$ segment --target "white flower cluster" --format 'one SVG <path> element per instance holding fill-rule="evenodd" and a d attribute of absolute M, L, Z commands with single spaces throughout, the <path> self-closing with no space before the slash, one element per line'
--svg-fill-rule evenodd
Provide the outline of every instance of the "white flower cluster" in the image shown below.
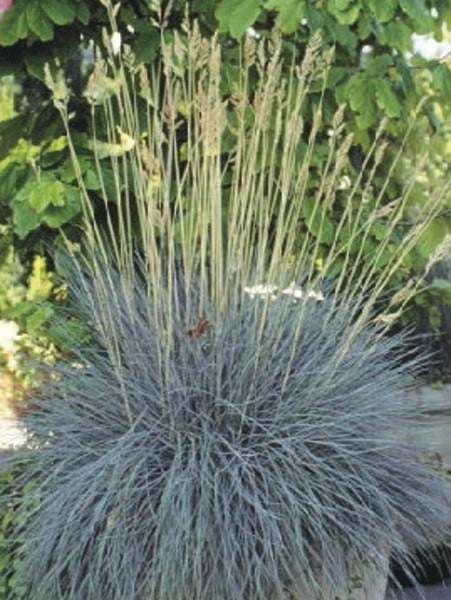
<path fill-rule="evenodd" d="M 293 281 L 289 286 L 281 290 L 275 284 L 256 284 L 258 285 L 244 287 L 244 292 L 248 294 L 252 297 L 259 296 L 267 297 L 271 300 L 275 300 L 278 296 L 278 293 L 293 296 L 293 299 L 311 298 L 320 301 L 324 301 L 324 296 L 321 291 L 309 290 L 305 290 Z"/>

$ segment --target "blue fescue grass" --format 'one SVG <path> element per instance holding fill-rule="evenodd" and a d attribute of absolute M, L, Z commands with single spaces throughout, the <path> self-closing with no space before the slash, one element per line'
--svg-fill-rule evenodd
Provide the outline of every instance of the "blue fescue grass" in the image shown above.
<path fill-rule="evenodd" d="M 419 417 L 406 399 L 405 390 L 422 361 L 404 356 L 404 337 L 382 338 L 376 325 L 352 333 L 352 312 L 341 303 L 280 296 L 272 301 L 243 295 L 240 306 L 218 320 L 213 307 L 203 315 L 210 325 L 202 331 L 189 327 L 184 315 L 187 303 L 174 300 L 171 344 L 155 319 L 141 278 L 131 288 L 112 266 L 98 271 L 95 286 L 84 271 L 73 270 L 72 285 L 77 292 L 75 313 L 90 329 L 91 343 L 78 349 L 66 364 L 58 364 L 41 410 L 28 414 L 27 423 L 35 450 L 22 450 L 20 459 L 28 461 L 26 478 L 35 481 L 35 493 L 24 500 L 26 543 L 23 549 L 25 581 L 32 599 L 247 600 L 321 598 L 324 584 L 338 590 L 348 578 L 343 552 L 353 562 L 377 561 L 386 550 L 408 568 L 410 551 L 436 541 L 446 517 L 441 477 L 418 459 L 418 450 L 405 441 Z M 115 342 L 112 351 L 111 322 L 94 290 L 100 287 L 113 299 Z M 199 302 L 193 291 L 192 306 Z"/>
<path fill-rule="evenodd" d="M 335 222 L 329 220 L 341 176 L 346 172 L 352 137 L 341 135 L 345 106 L 331 118 L 334 132 L 321 174 L 321 186 L 311 203 L 308 184 L 322 117 L 321 99 L 315 108 L 303 158 L 299 160 L 307 85 L 325 79 L 332 54 L 321 55 L 319 39 L 314 36 L 301 64 L 282 75 L 280 41 L 246 39 L 237 87 L 229 99 L 222 98 L 219 40 L 204 40 L 195 27 L 171 42 L 162 37 L 162 59 L 151 72 L 136 64 L 129 50 L 96 62 L 85 96 L 92 104 L 94 135 L 92 147 L 105 210 L 102 229 L 70 133 L 69 94 L 59 79 L 46 78 L 64 120 L 82 198 L 84 241 L 81 254 L 69 243 L 68 281 L 75 320 L 85 324 L 87 338 L 82 345 L 70 341 L 71 356 L 54 367 L 39 408 L 27 416 L 31 447 L 18 453 L 27 466 L 24 480 L 36 485 L 22 505 L 24 582 L 32 600 L 317 600 L 346 586 L 349 566 L 370 561 L 380 566 L 389 552 L 409 568 L 409 553 L 436 540 L 447 514 L 441 479 L 405 440 L 418 418 L 405 393 L 422 360 L 404 356 L 404 336 L 385 338 L 383 334 L 419 284 L 410 282 L 387 299 L 385 315 L 374 311 L 400 264 L 432 217 L 434 208 L 407 234 L 381 269 L 376 266 L 409 200 L 410 182 L 398 200 L 385 207 L 382 191 L 369 214 L 357 190 L 371 193 L 371 182 L 385 156 L 379 131 Z M 373 251 L 374 262 L 363 261 L 369 231 L 382 218 L 388 232 Z M 99 140 L 95 126 L 104 117 L 107 140 Z M 321 239 L 328 222 L 328 251 Z M 114 190 L 106 181 L 108 172 L 114 173 Z M 107 1 L 113 24 L 116 9 Z M 261 292 L 278 285 L 277 294 Z M 187 139 L 180 145 L 181 124 Z"/>

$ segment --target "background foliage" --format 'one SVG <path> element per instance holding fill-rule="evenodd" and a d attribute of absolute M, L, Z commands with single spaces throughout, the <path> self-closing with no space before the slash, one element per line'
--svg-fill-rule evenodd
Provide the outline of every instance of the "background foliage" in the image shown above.
<path fill-rule="evenodd" d="M 203 36 L 219 34 L 225 59 L 222 76 L 222 90 L 225 97 L 233 93 L 245 31 L 251 26 L 257 36 L 270 37 L 274 24 L 283 36 L 287 64 L 301 56 L 312 33 L 320 31 L 324 47 L 334 48 L 335 55 L 326 86 L 320 80 L 312 86 L 304 117 L 311 121 L 315 105 L 322 101 L 326 117 L 331 116 L 342 102 L 346 105 L 344 133 L 352 133 L 355 139 L 349 150 L 348 178 L 340 182 L 343 197 L 358 174 L 382 118 L 387 118 L 389 139 L 387 165 L 410 126 L 411 130 L 404 152 L 406 158 L 392 175 L 388 187 L 384 184 L 387 168 L 382 167 L 369 196 L 359 200 L 368 203 L 368 209 L 381 190 L 386 204 L 398 197 L 409 173 L 410 163 L 430 144 L 423 178 L 415 183 L 404 223 L 395 233 L 386 252 L 396 247 L 400 236 L 415 222 L 418 206 L 426 202 L 433 188 L 449 178 L 449 164 L 446 160 L 449 141 L 451 74 L 448 60 L 428 60 L 412 54 L 412 33 L 431 33 L 439 41 L 451 23 L 451 1 L 429 0 L 194 0 L 186 7 L 183 1 L 133 0 L 116 7 L 117 26 L 124 42 L 130 45 L 139 62 L 153 63 L 160 54 L 162 37 L 186 36 L 182 24 L 186 11 L 190 19 L 198 19 Z M 81 164 L 88 187 L 101 203 L 104 192 L 95 176 L 94 159 L 88 145 L 92 124 L 83 88 L 92 63 L 92 41 L 96 44 L 102 41 L 102 29 L 110 26 L 106 9 L 107 0 L 16 0 L 0 19 L 0 75 L 12 76 L 21 93 L 15 95 L 15 113 L 3 112 L 0 124 L 0 221 L 2 228 L 0 261 L 5 261 L 11 245 L 25 268 L 25 278 L 36 254 L 48 254 L 50 271 L 56 269 L 60 227 L 73 239 L 79 236 L 80 203 L 74 173 L 69 160 L 66 135 L 44 83 L 44 64 L 48 62 L 54 73 L 61 64 L 71 89 L 72 130 L 78 130 L 77 149 L 85 154 Z M 396 277 L 401 281 L 419 277 L 432 251 L 451 229 L 449 194 L 443 197 L 443 212 L 429 227 L 417 249 L 406 260 Z M 441 330 L 441 313 L 436 306 L 450 301 L 450 286 L 444 277 L 437 283 L 430 278 L 433 286 L 425 286 L 405 318 L 411 323 L 425 318 L 433 329 Z M 329 129 L 317 138 L 309 181 L 312 194 L 319 188 L 329 138 L 333 133 Z M 380 222 L 362 256 L 362 260 L 371 260 L 373 247 L 386 232 Z M 320 243 L 327 249 L 333 220 L 322 229 Z M 424 97 L 422 116 L 411 126 L 418 102 Z M 305 213 L 305 227 L 315 230 L 315 219 Z"/>

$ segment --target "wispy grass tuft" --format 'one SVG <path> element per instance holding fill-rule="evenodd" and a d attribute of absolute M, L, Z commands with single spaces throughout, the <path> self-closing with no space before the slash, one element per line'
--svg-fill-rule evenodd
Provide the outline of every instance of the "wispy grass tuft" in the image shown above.
<path fill-rule="evenodd" d="M 113 266 L 94 283 L 85 273 L 73 274 L 72 284 L 79 292 L 76 306 L 92 332 L 92 345 L 55 370 L 59 376 L 41 410 L 29 415 L 29 425 L 38 448 L 27 453 L 30 462 L 27 476 L 38 481 L 39 507 L 30 513 L 24 570 L 32 598 L 132 598 L 149 600 L 326 598 L 326 588 L 336 592 L 346 586 L 349 565 L 381 560 L 388 549 L 408 568 L 410 551 L 436 541 L 446 516 L 440 479 L 422 462 L 402 436 L 418 424 L 417 415 L 405 398 L 406 379 L 417 367 L 418 359 L 406 358 L 402 338 L 378 339 L 376 325 L 349 340 L 353 326 L 348 306 L 328 300 L 299 299 L 282 294 L 271 303 L 244 295 L 241 304 L 207 327 L 187 329 L 181 313 L 174 311 L 172 352 L 166 353 L 165 336 L 148 307 L 145 285 L 141 282 L 130 292 Z M 116 342 L 111 345 L 109 316 L 99 310 L 98 285 L 115 301 L 108 306 L 115 315 Z"/>
<path fill-rule="evenodd" d="M 356 199 L 359 187 L 368 192 L 384 155 L 380 132 L 353 187 L 348 190 L 337 221 L 330 220 L 352 139 L 342 136 L 343 108 L 333 118 L 333 134 L 315 198 L 308 195 L 308 182 L 323 116 L 320 100 L 311 123 L 303 122 L 303 106 L 308 86 L 324 79 L 333 56 L 321 54 L 319 39 L 313 39 L 302 63 L 282 75 L 280 39 L 268 43 L 247 39 L 235 91 L 226 99 L 221 91 L 221 59 L 219 41 L 202 39 L 196 27 L 170 44 L 163 40 L 163 60 L 150 72 L 136 64 L 128 49 L 105 60 L 98 57 L 86 94 L 92 105 L 94 136 L 92 144 L 103 207 L 102 227 L 71 137 L 67 95 L 60 82 L 47 77 L 66 125 L 83 200 L 85 235 L 82 253 L 68 243 L 68 283 L 74 314 L 86 327 L 90 342 L 73 348 L 71 358 L 57 365 L 40 409 L 27 416 L 33 448 L 20 451 L 36 491 L 24 500 L 24 583 L 33 599 L 266 600 L 333 598 L 348 584 L 350 566 L 370 561 L 379 569 L 389 551 L 408 568 L 410 552 L 436 540 L 447 514 L 441 479 L 405 440 L 418 418 L 404 394 L 422 360 L 405 354 L 405 336 L 383 337 L 388 316 L 375 314 L 377 303 L 388 290 L 391 276 L 422 231 L 420 226 L 401 240 L 397 251 L 378 270 L 358 253 L 375 221 L 384 217 L 389 234 L 402 216 L 410 188 L 387 210 L 381 192 L 370 215 Z M 375 261 L 387 248 L 383 238 L 375 252 Z M 101 140 L 97 124 L 103 120 L 108 134 Z M 300 139 L 308 127 L 306 144 Z"/>

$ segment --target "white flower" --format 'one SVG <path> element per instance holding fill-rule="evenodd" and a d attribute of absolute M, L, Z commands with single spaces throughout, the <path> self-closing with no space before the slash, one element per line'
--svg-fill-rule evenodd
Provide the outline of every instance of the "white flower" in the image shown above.
<path fill-rule="evenodd" d="M 321 291 L 309 290 L 305 291 L 293 281 L 289 286 L 284 289 L 279 293 L 293 296 L 294 300 L 305 298 L 311 298 L 320 301 L 324 300 L 324 296 Z M 244 287 L 244 292 L 250 295 L 253 299 L 255 295 L 268 297 L 272 300 L 276 300 L 279 289 L 276 285 L 270 284 L 257 284 L 256 286 Z"/>
<path fill-rule="evenodd" d="M 111 45 L 113 54 L 116 55 L 119 53 L 121 46 L 122 41 L 120 32 L 116 31 L 111 35 Z"/>
<path fill-rule="evenodd" d="M 283 290 L 282 289 L 282 294 L 291 295 L 296 299 L 300 299 L 304 297 L 304 292 L 302 288 L 301 287 L 296 285 L 294 281 L 288 286 L 288 287 Z"/>
<path fill-rule="evenodd" d="M 318 301 L 324 301 L 324 296 L 321 291 L 317 291 L 313 290 L 304 291 L 301 287 L 296 285 L 294 280 L 288 287 L 282 290 L 282 294 L 292 295 L 294 299 L 310 298 L 314 299 Z"/>
<path fill-rule="evenodd" d="M 278 287 L 274 285 L 270 284 L 256 284 L 258 285 L 248 287 L 244 287 L 244 292 L 248 294 L 253 298 L 255 295 L 266 296 L 272 300 L 276 299 L 276 292 L 278 291 Z"/>
<path fill-rule="evenodd" d="M 320 291 L 310 290 L 306 293 L 306 297 L 314 299 L 318 301 L 322 301 L 324 300 L 324 296 L 322 292 Z"/>
<path fill-rule="evenodd" d="M 19 327 L 16 323 L 12 321 L 0 320 L 0 350 L 8 352 L 13 353 L 15 349 L 15 341 L 18 336 L 19 331 Z"/>
<path fill-rule="evenodd" d="M 338 187 L 339 190 L 345 190 L 350 188 L 351 186 L 351 180 L 349 176 L 346 175 L 342 177 L 339 182 Z"/>

